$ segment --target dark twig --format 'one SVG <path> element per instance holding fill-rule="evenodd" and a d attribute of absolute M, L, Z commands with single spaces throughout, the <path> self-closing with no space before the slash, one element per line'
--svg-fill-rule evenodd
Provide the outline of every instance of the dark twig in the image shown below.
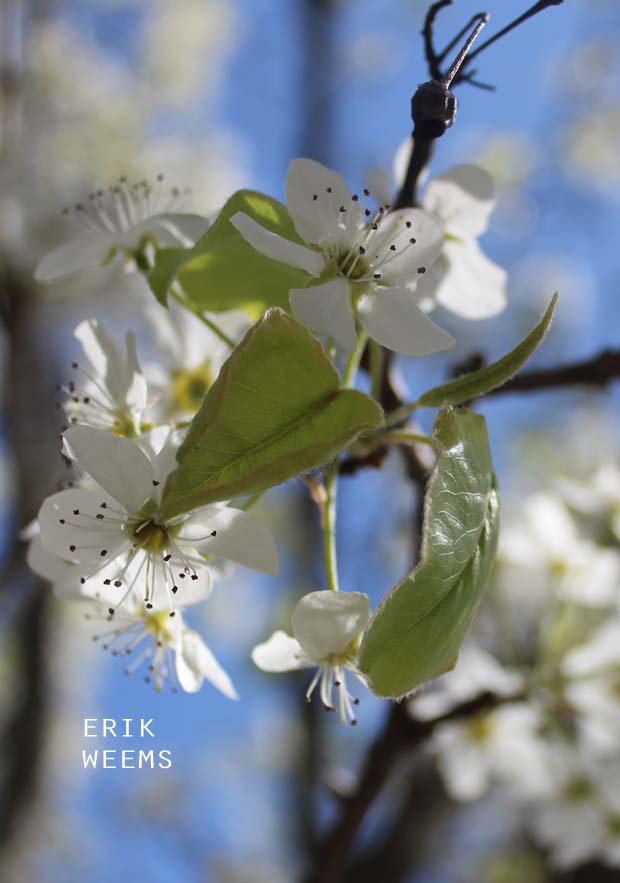
<path fill-rule="evenodd" d="M 560 366 L 527 371 L 519 373 L 505 384 L 487 394 L 492 396 L 513 393 L 531 392 L 571 386 L 604 387 L 616 380 L 620 379 L 620 349 L 606 349 L 589 359 Z"/>
<path fill-rule="evenodd" d="M 563 4 L 564 0 L 541 0 L 512 22 L 479 46 L 476 50 L 469 54 L 467 61 L 468 65 L 480 54 L 490 46 L 531 18 L 552 6 L 558 6 Z"/>
<path fill-rule="evenodd" d="M 403 757 L 425 742 L 440 724 L 453 721 L 466 720 L 510 702 L 519 701 L 524 697 L 520 694 L 509 698 L 498 697 L 489 693 L 484 693 L 474 699 L 464 703 L 438 718 L 428 721 L 417 721 L 409 715 L 405 704 L 397 704 L 393 706 L 385 726 L 369 750 L 364 768 L 361 773 L 357 790 L 343 805 L 339 821 L 329 834 L 320 851 L 320 860 L 312 875 L 307 879 L 307 883 L 340 883 L 346 870 L 350 852 L 366 814 L 391 774 Z"/>
<path fill-rule="evenodd" d="M 433 30 L 435 21 L 440 11 L 445 8 L 452 5 L 453 0 L 439 0 L 431 5 L 426 15 L 422 34 L 424 41 L 425 57 L 430 77 L 435 80 L 441 79 L 442 75 L 440 63 L 446 55 L 458 42 L 464 35 L 467 32 L 468 28 L 463 29 L 454 39 L 442 55 L 438 55 L 434 47 L 434 34 Z"/>

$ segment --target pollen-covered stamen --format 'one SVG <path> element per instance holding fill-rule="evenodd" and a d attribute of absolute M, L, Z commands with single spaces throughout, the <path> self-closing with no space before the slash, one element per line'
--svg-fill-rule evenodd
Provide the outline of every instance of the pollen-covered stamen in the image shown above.
<path fill-rule="evenodd" d="M 175 186 L 166 192 L 163 187 L 164 175 L 158 175 L 154 186 L 147 179 L 130 184 L 124 175 L 117 182 L 106 190 L 98 190 L 90 194 L 87 202 L 79 202 L 72 208 L 64 208 L 63 213 L 70 216 L 84 231 L 114 234 L 121 234 L 157 214 L 175 211 L 182 206 L 189 191 L 182 191 Z"/>
<path fill-rule="evenodd" d="M 350 721 L 351 725 L 357 725 L 357 720 L 353 706 L 359 705 L 359 700 L 352 695 L 347 688 L 345 677 L 345 662 L 332 663 L 319 667 L 314 675 L 305 695 L 306 702 L 310 702 L 315 689 L 319 685 L 320 697 L 321 701 L 326 711 L 335 712 L 336 708 L 333 699 L 333 689 L 336 688 L 338 695 L 338 708 L 340 720 L 344 724 Z"/>
<path fill-rule="evenodd" d="M 348 719 L 353 726 L 357 724 L 357 719 L 354 710 L 354 706 L 359 704 L 359 700 L 353 697 L 347 688 L 346 683 L 344 667 L 338 666 L 334 669 L 335 680 L 334 684 L 338 691 L 340 720 L 345 725 Z"/>
<path fill-rule="evenodd" d="M 134 426 L 134 418 L 122 407 L 114 399 L 111 394 L 100 382 L 96 376 L 77 362 L 72 362 L 72 368 L 79 374 L 79 379 L 73 380 L 66 384 L 57 385 L 57 390 L 66 394 L 67 398 L 61 405 L 63 410 L 71 424 L 82 422 L 99 429 L 111 430 L 120 434 L 131 435 L 139 428 Z"/>

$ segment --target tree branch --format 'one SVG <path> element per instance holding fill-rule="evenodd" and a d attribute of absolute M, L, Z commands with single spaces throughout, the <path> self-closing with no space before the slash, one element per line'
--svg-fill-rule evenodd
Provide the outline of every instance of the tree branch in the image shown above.
<path fill-rule="evenodd" d="M 460 705 L 438 718 L 428 721 L 416 720 L 409 715 L 405 703 L 394 705 L 387 720 L 386 725 L 369 750 L 356 792 L 343 804 L 339 820 L 327 836 L 319 851 L 319 862 L 306 883 L 340 883 L 346 871 L 349 855 L 366 814 L 391 774 L 403 757 L 425 742 L 434 732 L 436 727 L 443 723 L 466 720 L 505 704 L 523 699 L 522 693 L 509 697 L 498 697 L 490 693 L 484 693 L 474 699 Z"/>
<path fill-rule="evenodd" d="M 570 386 L 604 387 L 616 380 L 620 379 L 620 349 L 606 349 L 589 359 L 560 366 L 520 372 L 505 384 L 486 395 L 491 396 L 513 393 L 533 392 Z"/>

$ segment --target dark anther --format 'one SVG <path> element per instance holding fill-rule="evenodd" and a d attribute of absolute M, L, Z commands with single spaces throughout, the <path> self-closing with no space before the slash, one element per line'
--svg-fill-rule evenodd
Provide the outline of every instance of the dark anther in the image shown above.
<path fill-rule="evenodd" d="M 122 585 L 122 581 L 118 579 L 114 581 L 114 586 L 118 588 Z"/>
<path fill-rule="evenodd" d="M 64 518 L 60 518 L 62 519 L 59 519 L 59 523 L 62 525 L 64 525 L 66 522 Z"/>
<path fill-rule="evenodd" d="M 76 516 L 80 514 L 80 510 L 79 509 L 75 509 L 74 511 L 73 509 L 73 514 L 76 515 Z"/>
<path fill-rule="evenodd" d="M 71 552 L 75 552 L 76 550 L 76 546 L 72 544 L 72 545 L 69 546 L 69 551 Z"/>
<path fill-rule="evenodd" d="M 107 579 L 104 579 L 103 584 L 107 586 L 110 585 L 111 585 L 111 581 L 109 578 L 105 578 Z"/>
<path fill-rule="evenodd" d="M 168 562 L 171 558 L 171 554 L 169 553 L 165 555 L 164 556 L 163 560 L 166 562 Z"/>
<path fill-rule="evenodd" d="M 160 482 L 156 480 L 153 480 L 152 483 L 154 487 L 156 487 L 160 485 Z"/>
<path fill-rule="evenodd" d="M 101 513 L 97 513 L 96 515 L 96 519 L 101 520 L 105 519 L 104 518 L 104 515 Z"/>
<path fill-rule="evenodd" d="M 115 612 L 114 608 L 110 607 L 108 610 L 110 616 L 113 616 Z"/>
<path fill-rule="evenodd" d="M 426 272 L 426 268 L 424 267 L 419 267 L 417 270 L 418 274 L 425 274 Z"/>
<path fill-rule="evenodd" d="M 215 537 L 217 535 L 217 531 L 215 530 L 214 529 L 211 533 L 211 537 Z"/>
<path fill-rule="evenodd" d="M 100 555 L 101 557 L 105 557 L 107 555 L 107 551 L 108 550 L 105 549 L 101 550 Z"/>

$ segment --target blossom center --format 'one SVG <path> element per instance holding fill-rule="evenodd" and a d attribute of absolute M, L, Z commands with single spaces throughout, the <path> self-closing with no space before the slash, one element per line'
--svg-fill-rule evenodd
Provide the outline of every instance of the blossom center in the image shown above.
<path fill-rule="evenodd" d="M 202 403 L 204 396 L 215 380 L 210 360 L 207 360 L 196 368 L 175 372 L 172 379 L 172 392 L 175 405 L 180 410 L 186 412 L 195 412 Z"/>

